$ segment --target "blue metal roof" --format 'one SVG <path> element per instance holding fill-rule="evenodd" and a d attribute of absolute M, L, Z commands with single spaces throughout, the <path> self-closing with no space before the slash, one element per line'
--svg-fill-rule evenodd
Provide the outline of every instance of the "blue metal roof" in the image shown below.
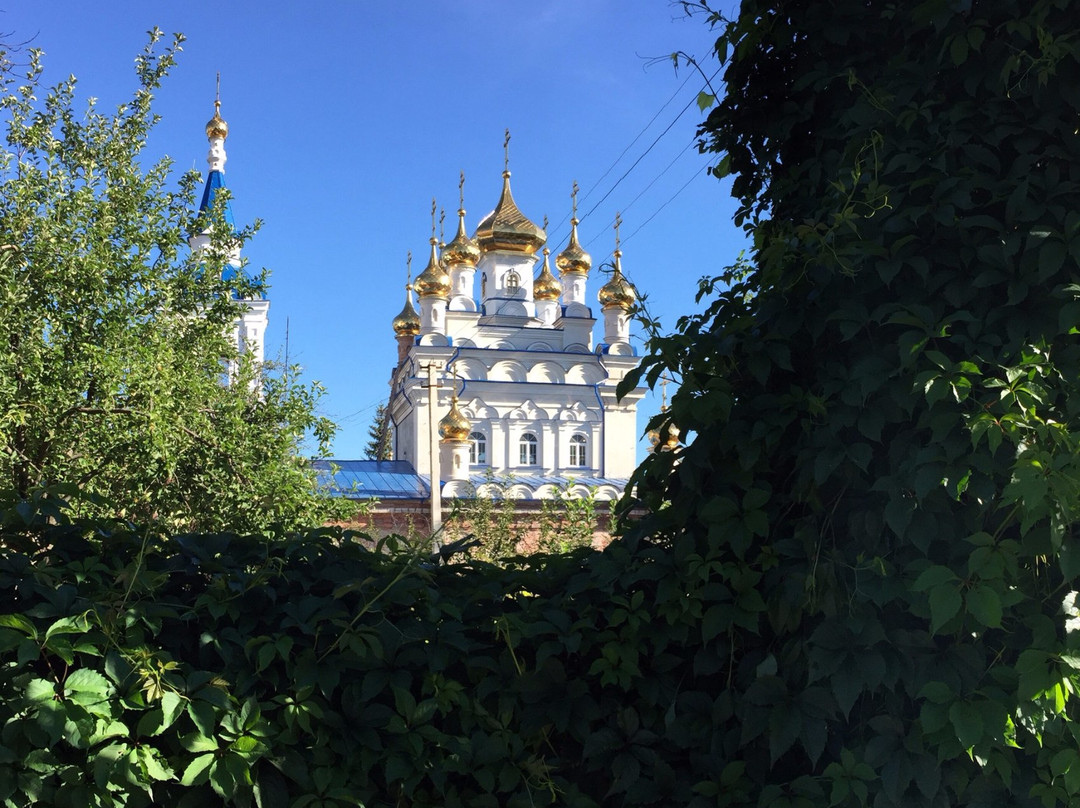
<path fill-rule="evenodd" d="M 209 173 L 200 205 L 200 211 L 205 211 L 210 209 L 216 197 L 218 190 L 226 187 L 223 171 L 214 170 Z M 235 225 L 231 208 L 231 203 L 227 200 L 225 204 L 225 208 L 224 212 L 225 220 L 231 227 L 235 229 Z"/>
<path fill-rule="evenodd" d="M 404 499 L 420 499 L 429 497 L 429 487 L 408 461 L 334 460 L 313 460 L 320 484 L 329 488 L 333 494 L 355 498 Z"/>
<path fill-rule="evenodd" d="M 343 460 L 322 459 L 312 461 L 320 485 L 327 487 L 333 495 L 355 498 L 402 499 L 425 499 L 429 497 L 429 487 L 426 479 L 417 474 L 408 461 Z M 588 487 L 613 486 L 622 491 L 628 480 L 585 476 L 558 476 L 519 474 L 515 473 L 492 476 L 482 473 L 471 474 L 470 482 L 477 488 L 488 483 L 509 487 L 520 483 L 534 489 L 549 484 L 565 487 L 580 485 Z"/>

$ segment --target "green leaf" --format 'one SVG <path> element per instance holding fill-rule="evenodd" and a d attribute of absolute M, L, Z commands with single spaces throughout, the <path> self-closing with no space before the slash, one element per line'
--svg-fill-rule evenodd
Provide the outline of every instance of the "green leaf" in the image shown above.
<path fill-rule="evenodd" d="M 1002 619 L 1002 606 L 1000 597 L 997 591 L 988 585 L 980 584 L 969 590 L 965 597 L 968 612 L 984 626 L 991 628 L 1000 628 Z"/>
<path fill-rule="evenodd" d="M 962 605 L 962 598 L 959 590 L 954 583 L 946 583 L 935 587 L 929 592 L 929 599 L 931 614 L 931 632 L 935 634 L 958 613 Z"/>
<path fill-rule="evenodd" d="M 214 761 L 215 757 L 213 753 L 208 753 L 199 755 L 192 760 L 185 769 L 180 781 L 182 785 L 187 786 L 196 785 L 207 781 L 209 774 L 207 770 Z"/>

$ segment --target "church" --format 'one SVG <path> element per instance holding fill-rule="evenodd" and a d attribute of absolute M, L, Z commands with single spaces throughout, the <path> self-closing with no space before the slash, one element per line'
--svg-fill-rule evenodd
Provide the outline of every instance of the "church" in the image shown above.
<path fill-rule="evenodd" d="M 588 288 L 593 260 L 579 243 L 575 184 L 569 244 L 551 260 L 546 231 L 518 209 L 511 190 L 507 136 L 501 192 L 493 210 L 468 234 L 461 176 L 456 236 L 446 244 L 435 237 L 435 204 L 426 266 L 414 280 L 407 278 L 403 308 L 389 325 L 397 342 L 396 361 L 390 373 L 389 418 L 393 459 L 380 461 L 339 459 L 314 461 L 321 483 L 338 495 L 378 502 L 377 510 L 418 515 L 432 502 L 430 527 L 438 527 L 437 501 L 490 496 L 526 500 L 590 495 L 599 500 L 617 500 L 636 466 L 637 406 L 645 391 L 637 387 L 620 399 L 615 388 L 638 362 L 630 342 L 630 323 L 637 292 L 622 273 L 617 217 L 612 269 L 591 300 Z M 229 133 L 218 102 L 207 126 L 209 171 L 200 208 L 208 209 L 224 186 L 225 141 Z M 270 301 L 249 299 L 235 329 L 237 344 L 261 362 Z M 206 249 L 206 233 L 191 236 L 192 250 Z M 227 271 L 243 272 L 238 249 Z M 600 340 L 594 338 L 599 308 Z"/>

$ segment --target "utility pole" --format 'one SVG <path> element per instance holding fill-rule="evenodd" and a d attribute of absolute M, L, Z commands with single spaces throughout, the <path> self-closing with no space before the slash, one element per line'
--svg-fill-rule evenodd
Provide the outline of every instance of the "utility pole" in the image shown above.
<path fill-rule="evenodd" d="M 443 366 L 442 361 L 432 360 L 421 366 L 427 371 L 427 380 L 429 412 L 428 422 L 429 436 L 430 504 L 430 517 L 432 536 L 433 552 L 438 553 L 440 546 L 439 535 L 442 523 L 441 516 L 440 463 L 437 409 L 439 383 L 437 373 Z"/>

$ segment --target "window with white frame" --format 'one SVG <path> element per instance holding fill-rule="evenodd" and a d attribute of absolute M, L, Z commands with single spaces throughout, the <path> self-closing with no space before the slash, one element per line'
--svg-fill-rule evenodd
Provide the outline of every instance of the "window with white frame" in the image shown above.
<path fill-rule="evenodd" d="M 519 465 L 526 466 L 533 466 L 537 465 L 538 448 L 538 441 L 536 436 L 531 433 L 524 433 L 521 437 L 519 443 Z"/>
<path fill-rule="evenodd" d="M 483 433 L 477 432 L 472 432 L 469 437 L 470 443 L 470 450 L 469 460 L 471 465 L 484 465 L 487 463 L 486 454 L 486 437 Z"/>
<path fill-rule="evenodd" d="M 511 270 L 506 276 L 505 283 L 507 292 L 512 294 L 520 288 L 520 277 L 516 271 Z"/>
<path fill-rule="evenodd" d="M 583 467 L 587 466 L 587 441 L 584 435 L 576 434 L 570 438 L 569 445 L 569 465 L 575 467 Z"/>

